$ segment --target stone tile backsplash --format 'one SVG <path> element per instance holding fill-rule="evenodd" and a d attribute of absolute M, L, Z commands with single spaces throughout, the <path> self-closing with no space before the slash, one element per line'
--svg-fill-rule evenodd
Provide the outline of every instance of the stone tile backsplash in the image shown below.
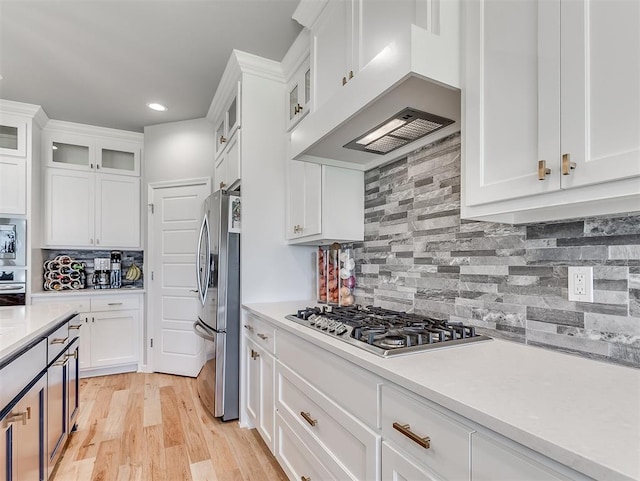
<path fill-rule="evenodd" d="M 360 304 L 373 304 L 472 324 L 488 335 L 542 347 L 561 350 L 615 363 L 640 367 L 640 215 L 623 215 L 610 218 L 588 218 L 559 222 L 517 226 L 460 219 L 460 134 L 454 134 L 393 163 L 365 173 L 365 241 L 354 245 L 357 264 L 356 300 Z M 568 266 L 594 266 L 594 303 L 567 301 Z"/>

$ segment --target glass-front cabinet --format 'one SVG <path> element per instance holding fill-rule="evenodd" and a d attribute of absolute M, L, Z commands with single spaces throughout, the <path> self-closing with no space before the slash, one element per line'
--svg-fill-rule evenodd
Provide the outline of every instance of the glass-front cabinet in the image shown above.
<path fill-rule="evenodd" d="M 22 118 L 8 114 L 0 113 L 0 154 L 25 157 L 26 155 L 26 141 L 27 125 L 26 121 Z"/>
<path fill-rule="evenodd" d="M 140 176 L 140 145 L 134 142 L 106 139 L 98 139 L 83 135 L 73 133 L 55 132 L 51 131 L 44 134 L 44 149 L 45 161 L 47 166 L 78 170 L 102 171 L 113 174 Z"/>
<path fill-rule="evenodd" d="M 216 145 L 215 150 L 216 160 L 222 152 L 226 150 L 230 142 L 240 125 L 240 82 L 238 82 L 237 87 L 234 91 L 232 96 L 228 100 L 225 108 L 215 124 Z"/>
<path fill-rule="evenodd" d="M 309 112 L 311 103 L 311 71 L 308 57 L 292 78 L 288 86 L 288 105 L 287 128 L 289 130 L 296 124 Z"/>

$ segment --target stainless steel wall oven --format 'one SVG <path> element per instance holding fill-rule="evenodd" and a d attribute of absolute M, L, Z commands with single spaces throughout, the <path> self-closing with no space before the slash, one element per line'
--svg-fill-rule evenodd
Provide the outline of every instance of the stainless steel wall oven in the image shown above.
<path fill-rule="evenodd" d="M 0 218 L 0 306 L 25 305 L 26 281 L 26 220 L 15 218 Z"/>

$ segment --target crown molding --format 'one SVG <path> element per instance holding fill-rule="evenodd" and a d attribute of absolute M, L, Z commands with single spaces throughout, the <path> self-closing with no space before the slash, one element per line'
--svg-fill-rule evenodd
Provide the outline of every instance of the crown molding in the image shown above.
<path fill-rule="evenodd" d="M 41 128 L 48 122 L 48 118 L 42 107 L 38 105 L 12 101 L 4 99 L 0 99 L 0 111 L 1 113 L 25 116 L 32 118 Z"/>
<path fill-rule="evenodd" d="M 109 128 L 56 120 L 49 120 L 46 124 L 44 128 L 48 131 L 70 132 L 85 135 L 97 136 L 121 140 L 127 140 L 137 142 L 143 142 L 145 134 L 141 133 L 128 131 Z"/>
<path fill-rule="evenodd" d="M 322 11 L 329 2 L 329 0 L 301 0 L 293 14 L 292 17 L 295 20 L 301 25 L 307 28 L 311 28 L 316 21 Z"/>
<path fill-rule="evenodd" d="M 288 82 L 298 69 L 310 55 L 310 31 L 306 28 L 301 30 L 301 31 L 283 58 L 281 64 L 286 83 Z"/>

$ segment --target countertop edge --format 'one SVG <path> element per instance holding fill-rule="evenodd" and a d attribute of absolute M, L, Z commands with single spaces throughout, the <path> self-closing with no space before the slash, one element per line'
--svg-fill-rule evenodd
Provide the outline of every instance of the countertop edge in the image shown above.
<path fill-rule="evenodd" d="M 338 345 L 328 342 L 327 337 L 285 318 L 275 318 L 254 308 L 254 303 L 243 304 L 242 308 L 268 322 L 273 323 L 306 340 L 316 343 L 321 343 L 321 347 L 383 378 L 430 400 L 480 425 L 545 456 L 584 475 L 599 479 L 606 479 L 610 481 L 636 481 L 640 479 L 592 460 L 582 455 L 502 420 L 448 396 L 442 394 L 368 360 L 367 356 L 377 356 L 345 343 Z M 317 303 L 311 301 L 300 301 L 300 306 Z M 428 353 L 414 354 L 412 355 L 424 355 Z"/>

